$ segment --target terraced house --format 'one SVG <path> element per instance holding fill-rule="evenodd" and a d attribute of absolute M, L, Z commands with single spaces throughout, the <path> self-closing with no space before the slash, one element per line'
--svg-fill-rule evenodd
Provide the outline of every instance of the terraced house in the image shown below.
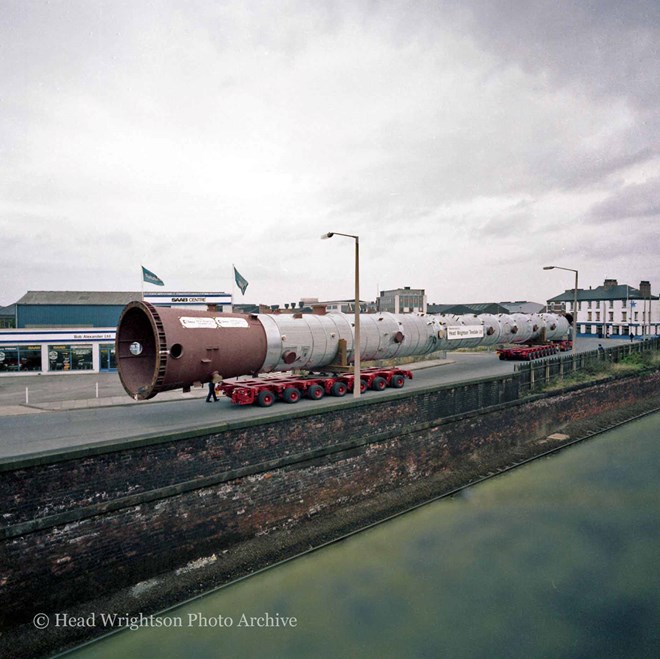
<path fill-rule="evenodd" d="M 603 285 L 587 289 L 577 289 L 577 313 L 578 333 L 604 337 L 639 336 L 656 336 L 660 334 L 660 307 L 658 296 L 652 294 L 650 281 L 641 281 L 638 289 L 626 284 L 619 284 L 616 279 L 605 279 Z M 548 300 L 548 308 L 556 308 L 561 307 L 573 314 L 574 289 L 568 289 L 563 293 Z"/>

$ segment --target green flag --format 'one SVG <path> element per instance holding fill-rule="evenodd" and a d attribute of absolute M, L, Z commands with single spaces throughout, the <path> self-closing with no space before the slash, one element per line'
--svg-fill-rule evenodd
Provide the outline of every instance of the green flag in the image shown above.
<path fill-rule="evenodd" d="M 156 275 L 152 272 L 142 266 L 143 278 L 145 282 L 160 286 L 164 286 L 164 282 Z"/>
<path fill-rule="evenodd" d="M 234 272 L 236 284 L 242 292 L 243 296 L 248 285 L 248 281 L 240 274 L 234 266 Z"/>

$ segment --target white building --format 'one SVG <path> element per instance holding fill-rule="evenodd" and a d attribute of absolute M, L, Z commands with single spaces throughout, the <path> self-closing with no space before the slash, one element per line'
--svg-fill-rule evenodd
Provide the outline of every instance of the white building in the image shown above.
<path fill-rule="evenodd" d="M 578 334 L 602 336 L 656 336 L 660 335 L 660 305 L 658 296 L 652 296 L 650 282 L 642 281 L 637 289 L 625 284 L 620 284 L 614 279 L 606 279 L 601 287 L 577 290 L 577 316 Z M 563 309 L 569 313 L 574 314 L 574 289 L 568 289 L 563 293 L 548 300 L 548 309 Z"/>
<path fill-rule="evenodd" d="M 381 291 L 376 303 L 378 311 L 395 313 L 396 314 L 402 313 L 427 312 L 427 299 L 424 289 L 412 289 L 408 285 L 402 288 Z"/>

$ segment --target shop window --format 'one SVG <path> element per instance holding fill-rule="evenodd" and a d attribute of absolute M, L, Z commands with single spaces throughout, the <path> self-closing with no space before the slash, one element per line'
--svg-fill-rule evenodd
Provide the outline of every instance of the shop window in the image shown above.
<path fill-rule="evenodd" d="M 20 346 L 4 347 L 0 346 L 0 372 L 17 372 L 42 371 L 41 354 L 40 346 Z"/>
<path fill-rule="evenodd" d="M 18 371 L 19 367 L 18 351 L 18 347 L 0 347 L 0 371 L 5 372 L 13 372 Z"/>
<path fill-rule="evenodd" d="M 48 348 L 49 364 L 49 371 L 77 371 L 92 370 L 93 366 L 91 346 L 65 345 L 50 345 Z"/>

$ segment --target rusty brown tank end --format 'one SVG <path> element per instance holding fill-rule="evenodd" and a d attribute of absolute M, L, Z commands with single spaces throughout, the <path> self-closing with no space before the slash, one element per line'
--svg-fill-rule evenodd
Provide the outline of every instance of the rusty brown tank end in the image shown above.
<path fill-rule="evenodd" d="M 225 378 L 258 371 L 265 360 L 267 348 L 266 334 L 261 323 L 253 316 L 171 308 L 157 308 L 147 302 L 138 301 L 127 304 L 119 320 L 116 337 L 117 367 L 122 384 L 129 395 L 137 399 L 148 399 L 163 391 L 188 387 L 197 382 L 209 382 L 215 370 Z"/>

